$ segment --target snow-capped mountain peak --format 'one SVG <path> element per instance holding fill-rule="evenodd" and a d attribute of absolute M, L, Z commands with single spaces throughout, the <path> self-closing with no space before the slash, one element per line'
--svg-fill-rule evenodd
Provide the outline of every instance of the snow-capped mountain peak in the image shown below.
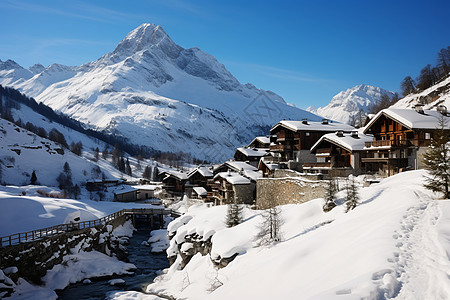
<path fill-rule="evenodd" d="M 327 106 L 318 108 L 310 107 L 307 110 L 327 118 L 348 124 L 355 115 L 362 111 L 367 113 L 371 106 L 380 100 L 382 95 L 386 94 L 390 97 L 392 97 L 394 93 L 381 88 L 365 84 L 361 84 L 351 88 L 350 88 L 335 95 Z"/>
<path fill-rule="evenodd" d="M 118 45 L 112 54 L 131 56 L 136 53 L 147 49 L 158 48 L 165 54 L 171 58 L 176 58 L 182 49 L 181 47 L 176 44 L 168 35 L 160 25 L 156 26 L 154 24 L 144 23 L 129 33 Z"/>
<path fill-rule="evenodd" d="M 267 134 L 269 128 L 282 119 L 297 119 L 307 118 L 312 121 L 320 121 L 318 116 L 288 105 L 281 97 L 272 92 L 259 89 L 250 84 L 243 85 L 213 56 L 197 48 L 185 49 L 174 42 L 161 26 L 146 23 L 131 31 L 112 52 L 106 54 L 97 60 L 78 67 L 72 67 L 54 64 L 38 73 L 1 62 L 5 70 L 0 70 L 0 84 L 12 86 L 29 96 L 98 130 L 103 130 L 121 135 L 140 144 L 162 151 L 181 151 L 191 153 L 198 157 L 216 161 L 229 158 L 234 151 L 235 147 L 250 142 L 255 136 Z"/>

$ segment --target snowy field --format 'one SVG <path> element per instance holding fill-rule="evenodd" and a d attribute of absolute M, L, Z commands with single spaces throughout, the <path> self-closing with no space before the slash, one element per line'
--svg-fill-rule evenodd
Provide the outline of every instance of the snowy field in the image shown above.
<path fill-rule="evenodd" d="M 0 186 L 0 225 L 0 236 L 4 236 L 16 233 L 22 232 L 63 224 L 67 216 L 77 211 L 84 212 L 83 216 L 93 216 L 90 218 L 86 217 L 80 221 L 94 220 L 121 210 L 125 208 L 150 208 L 155 206 L 148 204 L 127 203 L 117 202 L 65 199 L 61 199 L 48 197 L 43 197 L 36 191 L 41 190 L 49 193 L 54 192 L 61 192 L 56 188 L 52 188 L 41 186 L 33 186 Z M 26 195 L 21 195 L 24 191 Z"/>
<path fill-rule="evenodd" d="M 355 210 L 345 213 L 345 205 L 339 205 L 329 213 L 322 212 L 323 199 L 317 199 L 303 204 L 282 206 L 282 213 L 284 220 L 282 241 L 274 245 L 259 247 L 254 239 L 262 219 L 259 211 L 245 210 L 245 222 L 233 228 L 226 228 L 224 223 L 226 212 L 225 206 L 207 208 L 203 206 L 192 207 L 187 214 L 171 223 L 168 229 L 176 233 L 167 252 L 171 255 L 178 252 L 176 243 L 184 243 L 184 235 L 196 233 L 206 239 L 212 235 L 212 254 L 204 256 L 196 254 L 184 269 L 180 270 L 180 258 L 148 287 L 148 292 L 171 295 L 178 299 L 383 299 L 450 299 L 450 200 L 436 200 L 437 196 L 422 187 L 424 171 L 411 171 L 385 179 L 380 183 L 360 190 L 362 200 Z M 122 292 L 110 295 L 110 299 L 155 299 L 155 297 L 135 292 Z M 226 268 L 216 269 L 210 258 L 229 257 L 235 253 L 239 254 Z"/>

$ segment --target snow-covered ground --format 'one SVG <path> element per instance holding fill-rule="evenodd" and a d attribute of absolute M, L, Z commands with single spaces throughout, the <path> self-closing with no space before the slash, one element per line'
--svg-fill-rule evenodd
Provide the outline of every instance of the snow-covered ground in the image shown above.
<path fill-rule="evenodd" d="M 212 235 L 212 254 L 204 256 L 196 254 L 182 271 L 180 267 L 180 255 L 171 267 L 163 272 L 148 288 L 148 292 L 166 294 L 185 299 L 388 299 L 450 299 L 450 200 L 437 200 L 438 196 L 422 187 L 425 171 L 420 170 L 399 174 L 360 190 L 361 197 L 360 204 L 352 211 L 345 213 L 345 205 L 341 204 L 327 214 L 322 211 L 323 199 L 317 199 L 300 205 L 286 205 L 281 208 L 284 221 L 282 228 L 283 241 L 269 246 L 257 246 L 255 239 L 261 219 L 260 211 L 245 210 L 245 221 L 234 228 L 226 228 L 224 222 L 227 208 L 223 206 L 214 207 L 192 206 L 187 214 L 171 223 L 168 230 L 176 233 L 168 250 L 169 255 L 177 253 L 178 247 L 175 243 L 183 243 L 185 235 L 196 233 L 205 240 Z M 227 267 L 217 270 L 210 258 L 230 257 L 235 253 L 239 254 Z M 111 295 L 111 299 L 125 299 L 130 298 L 147 299 L 145 294 L 121 292 Z M 341 202 L 344 195 L 340 192 Z"/>
<path fill-rule="evenodd" d="M 54 190 L 59 192 L 59 190 L 47 187 L 39 186 L 0 186 L 0 236 L 4 236 L 16 233 L 63 224 L 68 215 L 77 211 L 82 211 L 94 215 L 94 219 L 100 218 L 126 208 L 149 208 L 154 207 L 150 204 L 144 204 L 102 201 L 81 200 L 69 199 L 61 199 L 41 196 L 37 191 L 42 190 L 50 192 Z"/>

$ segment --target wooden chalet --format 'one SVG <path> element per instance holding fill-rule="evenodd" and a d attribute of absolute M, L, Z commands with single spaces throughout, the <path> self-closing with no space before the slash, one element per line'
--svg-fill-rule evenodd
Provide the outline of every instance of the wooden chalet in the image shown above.
<path fill-rule="evenodd" d="M 416 169 L 423 168 L 423 155 L 429 146 L 434 133 L 438 128 L 438 122 L 441 117 L 447 122 L 447 131 L 450 123 L 450 116 L 445 107 L 439 105 L 439 110 L 423 110 L 422 106 L 418 105 L 413 109 L 400 109 L 390 108 L 382 110 L 368 123 L 363 132 L 374 136 L 374 140 L 365 143 L 365 156 L 361 159 L 367 172 L 378 173 L 385 176 L 389 176 L 410 169 Z"/>
<path fill-rule="evenodd" d="M 208 167 L 202 166 L 196 168 L 187 174 L 187 177 L 190 185 L 195 186 L 207 188 L 207 184 L 208 180 L 212 179 L 214 176 L 212 169 Z"/>
<path fill-rule="evenodd" d="M 236 203 L 253 204 L 256 198 L 256 180 L 253 180 L 242 173 L 228 171 L 216 174 L 211 185 L 212 192 L 208 196 L 208 201 L 214 202 L 215 205 L 219 205 L 231 203 Z"/>
<path fill-rule="evenodd" d="M 215 175 L 221 172 L 226 172 L 230 171 L 234 172 L 249 171 L 258 171 L 257 167 L 254 166 L 246 162 L 242 161 L 236 161 L 230 160 L 224 163 L 223 163 L 214 169 L 213 173 Z"/>
<path fill-rule="evenodd" d="M 345 131 L 349 132 L 355 129 L 351 126 L 339 123 L 332 122 L 324 118 L 321 122 L 312 122 L 305 119 L 301 121 L 281 121 L 274 126 L 270 131 L 270 135 L 276 135 L 276 138 L 274 142 L 270 144 L 270 151 L 273 152 L 278 153 L 281 160 L 285 162 L 291 161 L 298 164 L 293 164 L 288 168 L 301 170 L 303 163 L 309 162 L 311 163 L 316 161 L 315 155 L 310 152 L 311 147 L 325 134 L 340 131 Z"/>
<path fill-rule="evenodd" d="M 269 177 L 273 174 L 275 170 L 280 169 L 280 164 L 276 163 L 275 163 L 269 159 L 269 160 L 264 159 L 266 158 L 262 158 L 259 162 L 258 166 L 258 170 L 262 172 L 262 176 L 265 177 Z"/>
<path fill-rule="evenodd" d="M 373 136 L 369 135 L 365 135 L 355 130 L 347 134 L 342 131 L 340 131 L 323 135 L 311 148 L 311 153 L 315 154 L 317 162 L 313 163 L 306 163 L 302 166 L 304 170 L 313 173 L 317 173 L 328 174 L 334 176 L 347 176 L 351 174 L 358 175 L 364 171 L 361 161 L 361 156 L 365 154 L 364 148 L 366 142 L 370 142 L 373 141 Z"/>
<path fill-rule="evenodd" d="M 261 136 L 254 138 L 246 148 L 269 148 L 271 141 L 274 141 L 276 138 L 276 136 L 272 136 L 268 135 L 270 136 Z"/>
<path fill-rule="evenodd" d="M 267 148 L 250 148 L 240 147 L 242 148 L 237 148 L 237 149 L 234 156 L 234 160 L 236 161 L 240 161 L 247 162 L 252 165 L 256 167 L 258 166 L 259 162 L 262 157 L 270 155 L 268 146 Z"/>
<path fill-rule="evenodd" d="M 163 187 L 166 192 L 174 196 L 182 196 L 185 191 L 185 185 L 188 180 L 188 178 L 187 173 L 182 172 L 180 171 L 170 170 L 166 170 L 162 172 L 159 175 L 163 184 Z"/>
<path fill-rule="evenodd" d="M 114 201 L 123 202 L 132 202 L 150 199 L 155 199 L 155 192 L 159 189 L 161 189 L 161 186 L 153 185 L 139 185 L 137 186 L 128 186 L 117 189 L 114 193 Z"/>

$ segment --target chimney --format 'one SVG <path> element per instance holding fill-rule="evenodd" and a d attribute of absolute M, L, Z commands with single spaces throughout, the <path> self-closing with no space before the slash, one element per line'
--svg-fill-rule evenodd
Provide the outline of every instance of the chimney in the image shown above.
<path fill-rule="evenodd" d="M 303 120 L 302 118 L 302 123 L 306 125 L 308 125 L 308 122 L 306 118 L 304 118 Z"/>
<path fill-rule="evenodd" d="M 414 107 L 414 108 L 416 112 L 421 114 L 425 114 L 423 109 L 423 105 L 421 104 L 416 104 Z"/>
<path fill-rule="evenodd" d="M 344 132 L 341 130 L 336 132 L 336 136 L 341 137 L 345 136 L 344 135 Z"/>
<path fill-rule="evenodd" d="M 326 125 L 329 124 L 328 119 L 322 119 L 322 124 Z"/>
<path fill-rule="evenodd" d="M 351 132 L 351 137 L 356 138 L 358 138 L 358 131 L 354 130 L 352 131 Z"/>
<path fill-rule="evenodd" d="M 438 105 L 437 107 L 437 111 L 442 114 L 442 115 L 447 116 L 448 112 L 446 106 L 441 104 L 442 105 Z"/>

